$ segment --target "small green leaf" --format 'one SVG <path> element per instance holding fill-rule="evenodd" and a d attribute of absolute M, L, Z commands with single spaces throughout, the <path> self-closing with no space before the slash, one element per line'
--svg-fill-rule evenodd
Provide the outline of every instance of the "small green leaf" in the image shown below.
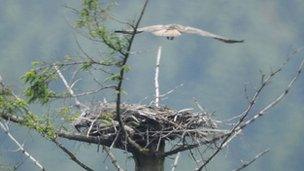
<path fill-rule="evenodd" d="M 125 72 L 129 72 L 131 68 L 129 65 L 123 65 L 121 69 Z"/>
<path fill-rule="evenodd" d="M 119 81 L 120 80 L 120 76 L 117 72 L 117 74 L 114 74 L 107 78 L 105 79 L 108 80 L 115 81 Z"/>
<path fill-rule="evenodd" d="M 93 62 L 91 61 L 87 61 L 85 62 L 81 65 L 81 69 L 85 71 L 89 70 L 92 66 L 93 64 Z"/>

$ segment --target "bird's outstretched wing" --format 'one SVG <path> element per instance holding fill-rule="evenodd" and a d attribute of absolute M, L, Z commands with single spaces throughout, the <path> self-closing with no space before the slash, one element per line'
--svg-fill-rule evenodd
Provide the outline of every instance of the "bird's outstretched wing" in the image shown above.
<path fill-rule="evenodd" d="M 151 32 L 155 32 L 161 30 L 166 29 L 166 26 L 164 25 L 151 25 L 153 26 L 148 26 L 139 28 L 136 30 L 140 31 Z"/>
<path fill-rule="evenodd" d="M 161 31 L 167 27 L 163 25 L 153 25 L 151 26 L 144 27 L 138 28 L 137 27 L 137 31 L 136 33 L 146 32 L 150 32 L 152 33 L 156 32 Z M 131 34 L 132 34 L 134 30 L 119 30 L 115 31 L 116 33 Z"/>
<path fill-rule="evenodd" d="M 196 34 L 206 37 L 210 37 L 223 42 L 228 43 L 241 43 L 245 41 L 243 40 L 236 40 L 227 38 L 223 36 L 217 35 L 203 30 L 187 26 L 181 27 L 182 29 L 178 30 L 182 33 L 187 33 Z"/>

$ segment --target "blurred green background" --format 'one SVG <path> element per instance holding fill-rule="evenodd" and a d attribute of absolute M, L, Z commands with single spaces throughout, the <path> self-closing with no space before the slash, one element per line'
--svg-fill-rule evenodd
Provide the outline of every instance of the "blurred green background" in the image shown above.
<path fill-rule="evenodd" d="M 154 91 L 153 86 L 155 58 L 158 46 L 163 46 L 161 63 L 160 88 L 163 93 L 179 85 L 184 84 L 161 103 L 176 109 L 192 107 L 195 98 L 219 119 L 225 119 L 240 113 L 246 107 L 247 103 L 243 85 L 247 84 L 249 96 L 253 93 L 260 81 L 260 70 L 266 73 L 281 65 L 294 48 L 298 48 L 304 45 L 303 33 L 304 27 L 304 2 L 300 0 L 272 0 L 266 1 L 254 0 L 151 0 L 143 19 L 141 26 L 156 24 L 176 23 L 195 27 L 237 39 L 246 39 L 244 44 L 227 44 L 193 35 L 185 35 L 171 41 L 148 34 L 141 34 L 137 36 L 132 50 L 136 53 L 130 57 L 131 70 L 127 75 L 126 88 L 128 93 L 123 100 L 129 103 L 151 102 L 144 97 L 152 98 Z M 69 23 L 73 23 L 74 18 L 71 11 L 63 6 L 80 7 L 80 1 L 0 0 L 0 72 L 6 82 L 18 92 L 22 92 L 22 83 L 19 77 L 31 67 L 32 62 L 38 60 L 51 61 L 62 60 L 65 55 L 79 55 L 80 51 L 77 46 L 75 36 L 76 35 L 85 49 L 92 54 L 98 54 L 99 46 L 79 36 Z M 285 100 L 257 122 L 247 128 L 240 137 L 234 140 L 230 146 L 226 149 L 209 165 L 208 170 L 231 170 L 240 166 L 240 160 L 248 159 L 267 148 L 271 148 L 269 152 L 246 170 L 273 170 L 280 171 L 304 169 L 302 155 L 304 151 L 303 106 L 304 80 L 302 76 Z M 72 162 L 51 143 L 25 128 L 12 126 L 11 131 L 40 162 L 49 170 L 83 170 Z M 102 151 L 96 153 L 96 145 L 84 144 L 64 141 L 65 145 L 74 150 L 81 160 L 97 170 L 115 170 Z M 295 72 L 300 60 L 304 55 L 300 51 L 281 73 L 264 92 L 257 105 L 256 110 L 264 106 L 281 92 Z M 13 152 L 16 148 L 1 130 L 0 132 L 0 163 L 13 165 L 19 162 L 25 162 L 17 170 L 38 170 L 35 166 L 21 154 Z M 118 2 L 111 13 L 120 19 L 130 21 L 136 17 L 142 5 L 143 0 L 124 0 Z M 188 153 L 184 153 L 176 170 L 194 170 L 195 165 Z M 121 165 L 129 170 L 133 169 L 133 162 L 126 153 L 115 151 Z M 172 159 L 166 159 L 166 170 L 170 170 Z M 121 29 L 121 25 L 115 24 L 110 27 Z M 34 106 L 35 110 L 39 111 L 40 107 Z"/>

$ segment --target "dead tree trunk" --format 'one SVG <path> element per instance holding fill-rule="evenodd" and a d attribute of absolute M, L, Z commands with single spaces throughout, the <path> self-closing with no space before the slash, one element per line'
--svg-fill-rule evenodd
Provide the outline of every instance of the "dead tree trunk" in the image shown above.
<path fill-rule="evenodd" d="M 157 158 L 156 156 L 150 155 L 140 155 L 138 156 L 134 156 L 135 160 L 135 171 L 164 171 L 164 158 Z"/>
<path fill-rule="evenodd" d="M 162 153 L 164 152 L 165 142 L 162 141 L 159 146 L 159 149 L 154 151 L 154 150 L 148 153 L 144 153 L 140 152 L 141 153 L 134 152 L 133 155 L 135 163 L 135 171 L 164 171 L 164 164 L 165 158 L 160 157 L 156 154 Z M 153 149 L 157 149 L 157 143 L 152 146 L 156 147 Z"/>

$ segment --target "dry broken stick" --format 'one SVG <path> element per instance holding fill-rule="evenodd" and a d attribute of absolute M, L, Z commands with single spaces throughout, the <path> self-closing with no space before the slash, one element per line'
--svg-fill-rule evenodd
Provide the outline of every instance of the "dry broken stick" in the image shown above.
<path fill-rule="evenodd" d="M 160 64 L 161 52 L 162 48 L 160 45 L 158 48 L 157 58 L 156 60 L 155 75 L 154 82 L 155 80 L 155 106 L 158 107 L 159 107 L 160 96 L 159 85 L 159 70 Z"/>
<path fill-rule="evenodd" d="M 174 160 L 174 161 L 171 171 L 175 171 L 175 170 L 177 166 L 180 155 L 180 152 L 178 152 Z"/>

